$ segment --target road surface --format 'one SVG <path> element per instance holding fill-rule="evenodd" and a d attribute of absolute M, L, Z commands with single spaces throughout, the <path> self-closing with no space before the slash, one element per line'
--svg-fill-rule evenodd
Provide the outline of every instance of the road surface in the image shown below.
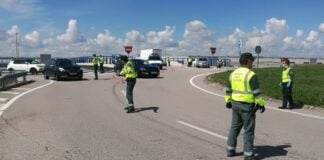
<path fill-rule="evenodd" d="M 226 109 L 223 96 L 225 91 L 206 83 L 205 77 L 208 73 L 223 71 L 215 69 L 202 69 L 182 67 L 175 68 L 162 71 L 160 77 L 155 79 L 138 79 L 134 90 L 136 113 L 126 114 L 124 109 L 126 105 L 125 92 L 125 84 L 110 73 L 100 74 L 98 81 L 93 80 L 93 73 L 86 73 L 83 81 L 63 81 L 43 80 L 42 75 L 28 77 L 36 82 L 1 93 L 2 103 L 0 100 L 0 160 L 7 160 L 145 160 L 217 160 L 228 159 L 225 153 L 227 136 L 231 118 L 231 110 Z M 320 160 L 324 158 L 323 148 L 324 144 L 324 116 L 323 112 L 302 109 L 298 109 L 286 112 L 275 109 L 279 104 L 270 101 L 264 114 L 257 113 L 255 148 L 257 159 L 274 160 L 272 159 Z M 242 134 L 238 139 L 238 149 L 239 155 L 230 159 L 236 160 L 243 158 L 242 147 Z"/>

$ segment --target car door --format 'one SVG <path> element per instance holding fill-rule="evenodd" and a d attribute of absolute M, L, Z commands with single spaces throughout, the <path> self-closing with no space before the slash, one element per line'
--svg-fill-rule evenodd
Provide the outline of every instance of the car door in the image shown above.
<path fill-rule="evenodd" d="M 14 69 L 16 70 L 25 71 L 29 71 L 27 69 L 27 65 L 25 60 L 24 60 L 18 59 L 20 60 L 14 60 Z"/>
<path fill-rule="evenodd" d="M 48 76 L 55 76 L 56 62 L 54 59 L 52 59 L 49 64 L 48 67 L 47 72 Z"/>

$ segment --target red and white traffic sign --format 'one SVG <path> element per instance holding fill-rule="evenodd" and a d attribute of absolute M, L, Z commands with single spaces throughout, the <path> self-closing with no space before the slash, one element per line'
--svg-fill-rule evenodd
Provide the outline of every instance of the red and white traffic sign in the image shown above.
<path fill-rule="evenodd" d="M 133 46 L 124 46 L 125 52 L 128 54 L 130 54 L 132 51 Z"/>
<path fill-rule="evenodd" d="M 210 47 L 211 54 L 214 55 L 216 52 L 216 48 L 214 47 Z"/>

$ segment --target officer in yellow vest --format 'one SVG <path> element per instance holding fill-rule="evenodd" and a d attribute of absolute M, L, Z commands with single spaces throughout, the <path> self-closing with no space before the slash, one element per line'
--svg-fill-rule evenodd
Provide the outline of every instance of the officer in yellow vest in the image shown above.
<path fill-rule="evenodd" d="M 293 72 L 289 65 L 290 65 L 290 61 L 288 59 L 284 59 L 282 62 L 283 69 L 282 74 L 282 80 L 280 84 L 280 85 L 282 88 L 282 96 L 283 94 L 282 101 L 282 106 L 279 107 L 279 109 L 291 109 L 295 106 L 294 105 L 292 97 L 292 93 L 293 79 Z M 289 102 L 289 106 L 287 108 L 287 101 Z"/>
<path fill-rule="evenodd" d="M 97 56 L 95 55 L 97 54 L 93 54 L 92 61 L 94 69 L 94 73 L 95 77 L 94 80 L 98 80 L 98 65 L 99 61 Z"/>
<path fill-rule="evenodd" d="M 99 62 L 100 66 L 99 64 L 100 68 L 100 73 L 104 73 L 104 66 L 103 68 L 104 62 L 104 58 L 101 54 L 99 57 Z"/>
<path fill-rule="evenodd" d="M 237 139 L 241 129 L 244 128 L 244 160 L 254 160 L 253 142 L 254 143 L 255 117 L 255 113 L 259 108 L 262 114 L 265 110 L 265 102 L 260 95 L 260 91 L 259 86 L 256 75 L 251 69 L 252 69 L 254 58 L 251 53 L 242 53 L 239 60 L 241 66 L 230 74 L 228 86 L 226 90 L 225 102 L 227 108 L 232 109 L 232 120 L 227 142 L 227 156 L 232 157 L 236 155 Z"/>
<path fill-rule="evenodd" d="M 124 66 L 121 72 L 119 73 L 124 76 L 125 76 L 126 80 L 126 95 L 128 102 L 128 104 L 126 108 L 124 109 L 127 109 L 127 113 L 130 113 L 135 111 L 133 97 L 133 90 L 135 86 L 136 82 L 137 74 L 134 65 L 131 61 L 129 61 L 127 56 L 124 55 L 120 57 L 121 61 Z"/>

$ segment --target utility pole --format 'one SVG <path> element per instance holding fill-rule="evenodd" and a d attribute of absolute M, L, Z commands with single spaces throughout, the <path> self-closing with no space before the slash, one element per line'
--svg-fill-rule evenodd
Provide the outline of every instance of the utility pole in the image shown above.
<path fill-rule="evenodd" d="M 18 36 L 18 32 L 16 32 L 16 58 L 20 57 L 19 56 L 19 49 Z"/>

